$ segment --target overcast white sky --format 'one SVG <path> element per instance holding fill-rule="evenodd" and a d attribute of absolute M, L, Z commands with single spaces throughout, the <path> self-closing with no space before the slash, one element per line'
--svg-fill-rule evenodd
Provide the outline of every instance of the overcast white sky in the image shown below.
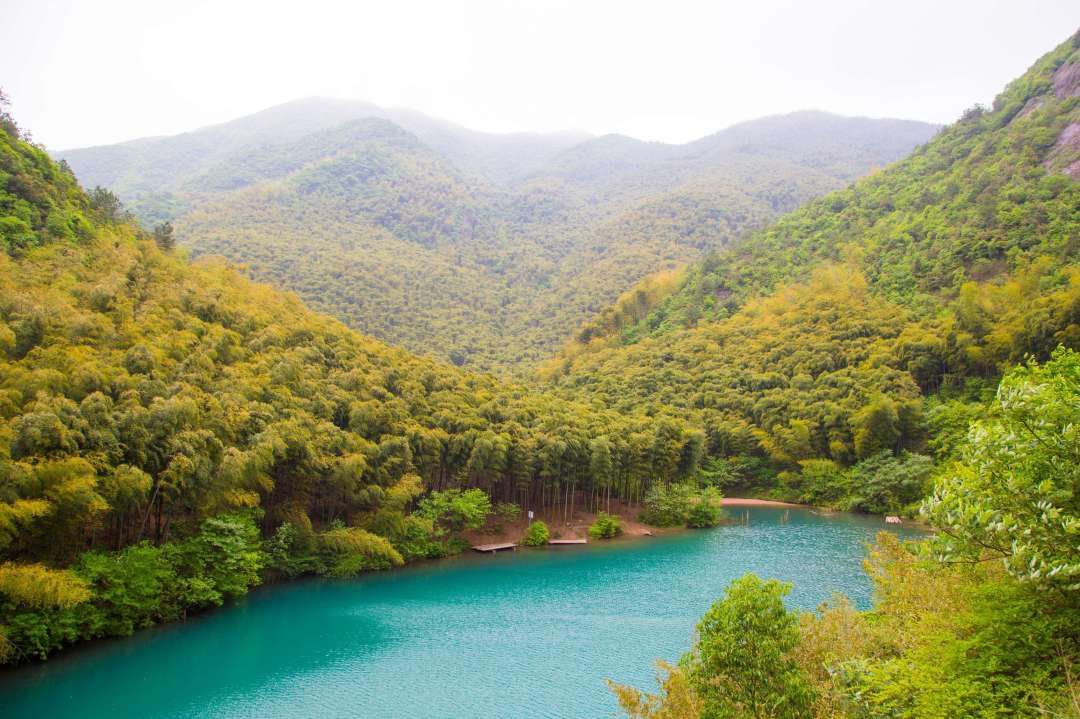
<path fill-rule="evenodd" d="M 51 149 L 109 143 L 149 135 L 175 133 L 234 118 L 286 100 L 315 95 L 363 99 L 384 105 L 410 107 L 478 129 L 495 131 L 581 129 L 594 133 L 619 132 L 645 139 L 685 141 L 761 115 L 811 108 L 849 114 L 949 122 L 974 102 L 985 102 L 1041 55 L 1078 29 L 1080 10 L 1078 0 L 877 0 L 613 1 L 387 0 L 383 2 L 170 0 L 5 0 L 0 35 L 0 84 L 11 98 L 17 121 Z"/>

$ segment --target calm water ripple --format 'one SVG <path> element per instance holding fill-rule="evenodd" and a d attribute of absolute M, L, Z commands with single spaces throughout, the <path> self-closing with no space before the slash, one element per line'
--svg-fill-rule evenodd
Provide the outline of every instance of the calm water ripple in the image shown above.
<path fill-rule="evenodd" d="M 781 523 L 782 509 L 753 508 L 750 526 L 730 526 L 667 537 L 461 558 L 348 581 L 302 581 L 258 590 L 242 602 L 187 622 L 75 649 L 46 663 L 0 673 L 0 714 L 4 719 L 191 718 L 401 718 L 506 719 L 524 717 L 595 718 L 614 716 L 616 707 L 603 682 L 605 677 L 651 689 L 654 659 L 675 659 L 691 644 L 694 623 L 731 580 L 749 571 L 795 583 L 788 605 L 807 609 L 841 591 L 862 607 L 869 603 L 870 583 L 860 567 L 865 545 L 882 526 L 880 519 L 841 515 L 826 517 L 792 509 L 789 522 Z"/>

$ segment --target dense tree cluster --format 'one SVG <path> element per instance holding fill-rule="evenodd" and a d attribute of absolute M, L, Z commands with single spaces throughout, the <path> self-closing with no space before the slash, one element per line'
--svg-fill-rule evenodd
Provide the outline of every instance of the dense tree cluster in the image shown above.
<path fill-rule="evenodd" d="M 619 347 L 590 351 L 573 360 L 573 371 L 556 380 L 562 394 L 597 398 L 599 403 L 628 411 L 647 405 L 678 408 L 706 431 L 709 454 L 736 454 L 764 450 L 778 461 L 791 463 L 822 456 L 847 461 L 919 441 L 920 390 L 909 374 L 889 365 L 890 340 L 896 341 L 908 324 L 905 311 L 872 295 L 860 275 L 843 266 L 822 269 L 809 284 L 787 287 L 783 292 L 750 302 L 744 310 L 725 322 L 703 323 L 695 329 Z"/>
<path fill-rule="evenodd" d="M 1066 129 L 1080 123 L 1080 97 L 1059 79 L 1079 62 L 1075 39 L 1068 40 L 1007 87 L 990 110 L 969 113 L 907 159 L 794 212 L 677 275 L 660 276 L 625 294 L 614 308 L 598 316 L 545 367 L 543 376 L 564 396 L 630 412 L 670 409 L 707 433 L 707 456 L 732 459 L 745 470 L 747 457 L 766 457 L 780 477 L 763 481 L 730 471 L 724 480 L 775 488 L 783 497 L 872 511 L 897 511 L 916 502 L 926 492 L 930 456 L 956 444 L 977 412 L 982 393 L 1006 368 L 1030 356 L 1045 360 L 1056 346 L 1080 347 L 1080 194 Z"/>
<path fill-rule="evenodd" d="M 236 597 L 267 574 L 289 576 L 310 572 L 344 575 L 445 553 L 455 532 L 474 525 L 498 502 L 571 511 L 582 503 L 597 507 L 602 498 L 641 498 L 652 484 L 695 476 L 702 449 L 700 433 L 679 420 L 595 409 L 395 350 L 308 310 L 297 298 L 251 282 L 221 261 L 190 262 L 170 249 L 168 226 L 149 234 L 132 223 L 107 190 L 84 195 L 68 172 L 20 137 L 13 125 L 0 134 L 0 185 L 5 218 L 15 218 L 0 255 L 0 562 L 4 562 L 0 609 L 7 654 L 17 659 L 43 655 L 73 640 L 128 632 Z M 32 577 L 46 578 L 33 593 Z"/>
<path fill-rule="evenodd" d="M 974 426 L 957 450 L 957 459 L 939 474 L 936 493 L 924 505 L 924 514 L 937 531 L 933 538 L 907 546 L 890 533 L 881 533 L 865 564 L 875 586 L 874 608 L 860 613 L 842 596 L 800 615 L 783 607 L 784 585 L 749 575 L 733 583 L 699 623 L 696 643 L 677 666 L 664 665 L 658 694 L 649 695 L 631 687 L 612 685 L 620 704 L 633 719 L 702 719 L 706 717 L 813 717 L 823 719 L 975 717 L 1075 717 L 1080 715 L 1080 686 L 1074 669 L 1080 659 L 1080 583 L 1076 583 L 1080 477 L 1076 471 L 1077 400 L 1080 396 L 1080 354 L 1060 349 L 1048 363 L 1017 368 L 1007 375 L 987 412 L 995 418 Z"/>
<path fill-rule="evenodd" d="M 1080 153 L 1066 129 L 1078 122 L 1076 91 L 1057 81 L 1076 60 L 1071 39 L 1044 57 L 996 98 L 992 109 L 969 112 L 903 161 L 806 205 L 691 268 L 680 290 L 661 299 L 634 334 L 622 326 L 607 327 L 610 342 L 622 343 L 729 316 L 750 299 L 792 282 L 806 282 L 821 263 L 851 263 L 863 273 L 875 293 L 928 319 L 943 307 L 952 309 L 962 337 L 957 356 L 996 338 L 986 337 L 996 316 L 966 317 L 963 308 L 982 304 L 976 298 L 984 291 L 1025 275 L 1047 292 L 1070 284 L 1080 229 L 1075 163 Z M 1005 356 L 989 358 L 1016 362 L 1026 352 L 1048 353 L 1045 332 L 1068 331 L 1068 303 L 1063 307 L 1043 307 L 1026 318 L 1037 337 L 1016 337 Z M 945 366 L 933 380 L 939 381 L 954 368 Z M 954 372 L 970 369 L 953 358 L 957 363 Z"/>
<path fill-rule="evenodd" d="M 784 585 L 749 577 L 735 583 L 702 621 L 695 649 L 676 667 L 665 667 L 660 696 L 616 689 L 631 716 L 993 716 L 984 707 L 1006 707 L 1018 717 L 1076 710 L 1070 668 L 1079 660 L 1076 441 L 1080 321 L 1078 148 L 1069 129 L 1080 123 L 1076 85 L 1060 78 L 1080 65 L 1076 36 L 1038 62 L 987 110 L 973 110 L 909 158 L 735 242 L 736 235 L 853 175 L 894 146 L 863 134 L 847 156 L 819 132 L 809 146 L 760 145 L 761 126 L 673 148 L 611 136 L 573 146 L 496 189 L 391 122 L 368 119 L 293 134 L 277 146 L 176 163 L 188 173 L 158 212 L 152 233 L 135 225 L 112 190 L 82 191 L 67 168 L 24 139 L 10 116 L 0 115 L 0 661 L 41 657 L 77 640 L 122 634 L 219 604 L 268 578 L 316 574 L 345 576 L 445 554 L 493 511 L 507 519 L 529 508 L 610 510 L 611 498 L 643 504 L 645 520 L 664 525 L 713 526 L 719 519 L 719 490 L 753 491 L 868 512 L 909 512 L 932 490 L 923 510 L 940 537 L 917 550 L 883 536 L 867 564 L 878 590 L 875 609 L 860 614 L 841 598 L 804 617 L 783 608 Z M 448 364 L 396 350 L 307 309 L 298 298 L 246 280 L 244 272 L 211 257 L 189 264 L 175 241 L 233 257 L 358 327 L 452 361 Z M 454 366 L 507 367 L 543 357 L 574 326 L 581 326 L 534 391 Z M 603 513 L 591 532 L 598 538 L 618 534 L 618 521 Z M 546 543 L 550 530 L 534 522 L 525 543 Z M 1020 360 L 993 395 L 995 379 Z"/>

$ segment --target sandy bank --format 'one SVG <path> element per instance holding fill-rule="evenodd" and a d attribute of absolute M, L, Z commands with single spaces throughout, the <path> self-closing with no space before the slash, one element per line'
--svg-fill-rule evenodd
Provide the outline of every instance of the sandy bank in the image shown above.
<path fill-rule="evenodd" d="M 552 509 L 536 513 L 535 520 L 543 521 L 548 525 L 552 539 L 575 539 L 588 538 L 588 527 L 595 522 L 597 514 L 578 510 L 571 517 L 564 516 L 561 509 Z M 625 505 L 621 502 L 611 501 L 610 514 L 617 515 L 621 519 L 624 537 L 656 536 L 680 531 L 682 528 L 657 528 L 642 523 L 637 519 L 641 509 L 638 505 Z M 520 543 L 529 522 L 524 517 L 495 529 L 490 527 L 482 530 L 464 532 L 464 537 L 473 544 L 482 544 L 511 542 Z"/>
<path fill-rule="evenodd" d="M 747 498 L 730 498 L 726 497 L 722 499 L 722 505 L 726 507 L 751 506 L 779 507 L 794 508 L 811 508 L 806 505 L 779 501 Z"/>

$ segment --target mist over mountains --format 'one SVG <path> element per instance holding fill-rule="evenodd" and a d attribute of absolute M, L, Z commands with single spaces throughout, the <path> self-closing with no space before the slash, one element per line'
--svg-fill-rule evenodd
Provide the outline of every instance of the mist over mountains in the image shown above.
<path fill-rule="evenodd" d="M 412 112 L 330 100 L 302 100 L 191 133 L 49 155 L 12 116 L 0 91 L 0 664 L 34 663 L 73 645 L 184 620 L 242 598 L 257 584 L 325 576 L 269 613 L 271 595 L 235 629 L 209 622 L 212 642 L 166 642 L 118 643 L 54 667 L 0 676 L 0 704 L 21 716 L 162 713 L 410 716 L 448 706 L 447 716 L 521 716 L 522 697 L 539 685 L 558 695 L 530 705 L 542 716 L 600 716 L 570 680 L 628 676 L 629 642 L 671 656 L 671 631 L 688 651 L 677 664 L 656 663 L 657 694 L 606 682 L 628 717 L 826 719 L 1080 716 L 1080 373 L 1080 32 L 1072 32 L 985 105 L 973 105 L 948 127 L 802 112 L 750 121 L 679 146 L 614 135 L 478 133 Z M 509 555 L 521 582 L 497 582 L 480 563 L 434 566 L 402 594 L 339 580 L 472 550 L 591 552 L 588 565 L 549 556 L 544 567 L 569 569 L 559 587 Z M 737 573 L 693 630 L 669 610 L 702 601 L 701 562 Z M 497 645 L 515 680 L 491 683 L 466 647 Z M 546 544 L 601 544 L 624 533 L 648 544 L 645 554 Z M 321 700 L 344 687 L 380 697 L 381 711 Z M 400 621 L 419 591 L 429 610 L 420 624 Z M 535 641 L 537 618 L 576 641 Z M 195 666 L 216 670 L 212 691 L 199 694 Z M 746 552 L 743 542 L 776 544 L 776 553 Z M 344 605 L 313 597 L 341 589 Z M 70 671 L 78 683 L 48 683 Z M 442 580 L 466 572 L 467 586 Z"/>
<path fill-rule="evenodd" d="M 367 103 L 313 97 L 273 107 L 230 122 L 178 135 L 58 152 L 85 185 L 108 187 L 144 224 L 173 221 L 180 242 L 196 254 L 219 254 L 247 266 L 252 276 L 295 291 L 310 304 L 384 340 L 475 368 L 523 373 L 549 356 L 582 324 L 647 275 L 680 267 L 807 201 L 902 156 L 934 134 L 938 127 L 920 122 L 841 117 L 819 112 L 800 112 L 743 123 L 680 146 L 615 135 L 593 137 L 577 132 L 497 134 L 478 132 L 410 110 L 380 108 Z"/>

